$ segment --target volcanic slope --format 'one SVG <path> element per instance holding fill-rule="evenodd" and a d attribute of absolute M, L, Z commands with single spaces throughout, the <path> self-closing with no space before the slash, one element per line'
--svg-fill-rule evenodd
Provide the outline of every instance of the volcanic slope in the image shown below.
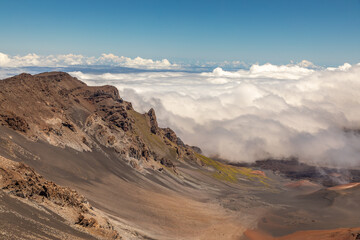
<path fill-rule="evenodd" d="M 141 114 L 133 110 L 132 104 L 121 99 L 116 88 L 111 86 L 91 87 L 65 73 L 53 72 L 35 75 L 23 74 L 0 81 L 0 154 L 8 159 L 26 163 L 47 179 L 75 189 L 86 197 L 94 208 L 103 211 L 123 237 L 136 238 L 143 236 L 162 239 L 175 238 L 203 238 L 221 236 L 235 237 L 241 236 L 244 229 L 254 223 L 256 214 L 248 219 L 236 211 L 230 212 L 215 199 L 228 189 L 246 191 L 236 183 L 238 176 L 242 176 L 244 183 L 252 179 L 252 185 L 266 189 L 263 176 L 251 173 L 251 169 L 234 167 L 218 163 L 201 155 L 198 148 L 185 145 L 171 129 L 158 127 L 154 110 L 150 109 L 148 113 Z"/>
<path fill-rule="evenodd" d="M 8 160 L 14 167 L 3 170 L 0 181 L 2 188 L 0 204 L 6 209 L 10 200 L 16 198 L 16 212 L 12 215 L 18 217 L 38 208 L 47 208 L 59 222 L 47 228 L 67 236 L 75 236 L 86 239 L 90 235 L 95 238 L 152 239 L 228 239 L 251 238 L 243 233 L 257 228 L 271 236 L 279 237 L 302 230 L 316 230 L 334 228 L 348 228 L 358 226 L 354 218 L 344 221 L 329 220 L 330 225 L 326 228 L 327 222 L 314 221 L 311 205 L 321 204 L 322 191 L 336 191 L 333 190 L 314 188 L 311 193 L 288 189 L 289 180 L 268 171 L 264 172 L 245 167 L 232 166 L 203 156 L 198 148 L 186 145 L 170 128 L 162 128 L 158 126 L 154 109 L 142 114 L 135 111 L 130 103 L 122 100 L 116 88 L 111 86 L 91 87 L 63 72 L 52 72 L 35 75 L 23 74 L 0 81 L 0 149 L 1 161 L 5 164 Z M 79 217 L 80 212 L 75 210 L 76 219 L 71 218 L 67 211 L 59 212 L 52 202 L 53 198 L 43 193 L 37 187 L 34 195 L 17 195 L 10 189 L 17 189 L 16 181 L 3 181 L 10 170 L 22 181 L 28 179 L 29 172 L 41 176 L 40 184 L 55 184 L 57 191 L 75 189 L 79 197 L 89 202 L 89 208 L 98 218 L 99 226 L 109 231 L 100 235 L 87 227 L 89 223 L 88 216 Z M 328 212 L 346 218 L 349 213 L 344 210 L 355 207 L 350 204 L 340 205 L 327 205 L 323 208 L 319 208 L 316 214 L 324 215 Z M 0 227 L 0 231 L 19 239 L 36 238 L 37 231 L 28 231 L 25 238 L 21 230 L 9 233 L 6 229 L 18 229 L 17 221 L 9 221 L 5 229 Z M 305 214 L 307 218 L 294 224 L 284 221 L 285 217 L 294 219 Z M 55 235 L 48 234 L 43 238 L 56 239 Z M 7 218 L 6 213 L 0 212 L 1 219 Z M 19 166 L 16 162 L 22 162 Z"/>

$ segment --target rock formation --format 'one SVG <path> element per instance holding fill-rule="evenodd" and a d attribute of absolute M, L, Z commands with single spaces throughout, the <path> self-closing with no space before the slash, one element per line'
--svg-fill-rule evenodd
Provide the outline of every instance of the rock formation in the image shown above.
<path fill-rule="evenodd" d="M 52 72 L 35 75 L 23 74 L 0 81 L 0 124 L 7 126 L 34 140 L 41 140 L 60 147 L 69 147 L 81 151 L 91 151 L 95 149 L 99 149 L 103 146 L 114 149 L 121 159 L 126 159 L 130 165 L 138 169 L 149 168 L 159 169 L 164 167 L 175 168 L 174 161 L 183 157 L 194 159 L 195 157 L 193 149 L 182 142 L 170 128 L 159 128 L 154 109 L 150 109 L 148 113 L 140 114 L 133 110 L 131 103 L 125 101 L 120 97 L 117 89 L 111 86 L 91 87 L 63 72 Z"/>
<path fill-rule="evenodd" d="M 30 200 L 55 211 L 69 221 L 72 225 L 82 226 L 83 230 L 101 238 L 114 239 L 121 239 L 120 235 L 115 231 L 113 227 L 107 219 L 97 214 L 84 196 L 69 188 L 60 186 L 52 182 L 45 179 L 28 166 L 22 163 L 19 163 L 12 161 L 0 156 L 0 189 L 10 194 L 21 198 Z"/>

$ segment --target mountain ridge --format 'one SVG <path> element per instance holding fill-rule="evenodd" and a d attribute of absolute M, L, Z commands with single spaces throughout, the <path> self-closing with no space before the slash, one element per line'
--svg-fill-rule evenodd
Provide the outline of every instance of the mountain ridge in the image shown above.
<path fill-rule="evenodd" d="M 178 158 L 187 158 L 195 160 L 196 158 L 191 147 L 184 144 L 170 128 L 159 128 L 154 109 L 150 109 L 148 113 L 142 114 L 135 112 L 130 103 L 125 101 L 121 98 L 117 89 L 112 86 L 90 87 L 66 73 L 60 72 L 53 72 L 34 75 L 23 74 L 0 81 L 0 123 L 9 127 L 32 139 L 46 141 L 53 145 L 63 147 L 67 146 L 80 151 L 90 151 L 94 148 L 100 149 L 99 144 L 112 148 L 122 157 L 130 159 L 132 166 L 140 166 L 140 161 L 151 162 L 150 165 L 161 169 L 160 165 L 172 168 L 176 166 L 172 163 Z M 17 99 L 21 99 L 23 105 L 19 108 L 15 105 Z M 136 122 L 146 123 L 150 130 L 145 129 Z M 160 151 L 160 147 L 167 150 L 167 152 Z M 38 112 L 35 118 L 32 112 Z M 118 142 L 119 138 L 123 142 Z"/>

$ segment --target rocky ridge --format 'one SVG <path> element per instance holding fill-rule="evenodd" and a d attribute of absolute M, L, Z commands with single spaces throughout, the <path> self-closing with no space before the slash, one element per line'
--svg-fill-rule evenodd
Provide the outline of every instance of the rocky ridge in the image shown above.
<path fill-rule="evenodd" d="M 69 147 L 81 151 L 101 150 L 102 147 L 111 148 L 118 154 L 120 159 L 124 159 L 133 167 L 139 171 L 145 171 L 149 168 L 162 170 L 164 167 L 176 173 L 176 161 L 180 159 L 197 160 L 194 149 L 198 152 L 199 148 L 193 148 L 183 143 L 170 128 L 159 128 L 154 109 L 150 109 L 148 113 L 142 114 L 135 111 L 130 103 L 121 98 L 117 89 L 112 86 L 91 87 L 63 72 L 52 72 L 35 75 L 23 74 L 0 81 L 0 124 L 11 128 L 31 139 L 45 141 L 53 145 L 61 147 Z"/>

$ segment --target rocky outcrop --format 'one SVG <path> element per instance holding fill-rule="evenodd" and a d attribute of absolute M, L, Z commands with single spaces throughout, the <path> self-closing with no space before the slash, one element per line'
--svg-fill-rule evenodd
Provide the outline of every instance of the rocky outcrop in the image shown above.
<path fill-rule="evenodd" d="M 10 113 L 11 114 L 1 114 L 0 117 L 2 119 L 3 123 L 8 125 L 8 126 L 14 130 L 15 130 L 26 133 L 29 129 L 29 126 L 25 119 Z"/>
<path fill-rule="evenodd" d="M 185 147 L 185 145 L 182 140 L 178 137 L 177 136 L 176 134 L 172 129 L 168 128 L 164 128 L 162 129 L 161 129 L 165 137 L 172 142 L 180 146 Z"/>
<path fill-rule="evenodd" d="M 193 151 L 199 154 L 202 154 L 202 152 L 201 148 L 200 148 L 196 146 L 190 146 Z"/>
<path fill-rule="evenodd" d="M 81 210 L 81 212 L 89 212 L 89 206 L 85 198 L 81 196 L 74 191 L 68 188 L 60 187 L 54 183 L 46 180 L 41 176 L 36 173 L 33 169 L 22 163 L 12 163 L 0 157 L 2 166 L 4 165 L 4 161 L 7 161 L 7 166 L 3 166 L 0 168 L 1 182 L 1 188 L 7 191 L 11 194 L 23 198 L 27 198 L 35 200 L 46 199 L 60 206 L 69 206 L 77 208 Z"/>
<path fill-rule="evenodd" d="M 93 208 L 86 199 L 75 191 L 69 188 L 60 186 L 52 182 L 45 179 L 31 168 L 24 164 L 11 161 L 0 156 L 0 188 L 11 195 L 38 203 L 58 213 L 72 223 L 82 227 L 87 231 L 96 236 L 103 237 L 110 239 L 120 239 L 120 237 L 108 220 L 102 217 L 97 215 Z"/>
<path fill-rule="evenodd" d="M 160 133 L 159 132 L 159 129 L 156 117 L 155 111 L 152 107 L 148 112 L 146 116 L 149 122 L 149 126 L 150 126 L 151 133 L 156 134 Z"/>

